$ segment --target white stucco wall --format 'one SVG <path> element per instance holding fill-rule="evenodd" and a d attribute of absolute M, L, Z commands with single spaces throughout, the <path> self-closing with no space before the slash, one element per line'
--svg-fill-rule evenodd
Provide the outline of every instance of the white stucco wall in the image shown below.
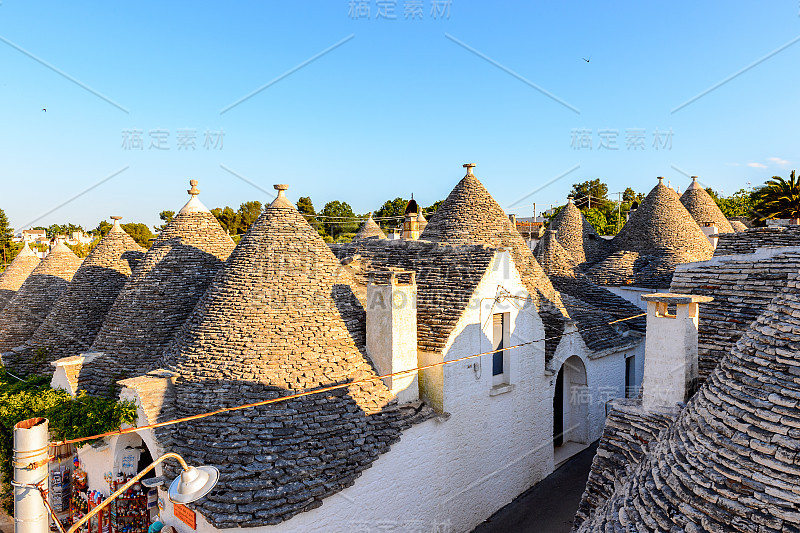
<path fill-rule="evenodd" d="M 511 345 L 531 341 L 535 343 L 508 352 L 510 391 L 492 395 L 491 355 L 443 366 L 442 403 L 449 418 L 427 420 L 403 432 L 401 440 L 374 462 L 352 486 L 326 499 L 320 508 L 300 514 L 280 525 L 246 529 L 252 532 L 278 532 L 317 533 L 361 531 L 402 532 L 457 532 L 470 530 L 532 485 L 547 476 L 553 470 L 552 419 L 546 414 L 551 411 L 552 393 L 544 373 L 544 329 L 534 307 L 524 300 L 507 299 L 494 303 L 500 287 L 524 299 L 527 294 L 507 252 L 499 254 L 477 289 L 471 305 L 454 330 L 444 351 L 445 361 L 491 350 L 492 312 L 508 312 Z M 171 508 L 169 502 L 161 517 L 182 532 L 190 529 L 171 516 Z M 197 531 L 215 531 L 199 514 Z"/>
<path fill-rule="evenodd" d="M 564 397 L 565 416 L 564 421 L 564 440 L 582 443 L 590 443 L 600 438 L 605 424 L 607 401 L 625 396 L 625 359 L 632 355 L 636 357 L 636 376 L 637 384 L 641 383 L 644 354 L 644 338 L 629 348 L 612 351 L 599 357 L 588 349 L 574 325 L 568 324 L 549 366 L 553 375 L 548 377 L 549 394 L 552 402 L 558 372 L 570 357 L 578 357 L 584 365 L 586 373 L 586 391 L 570 391 L 565 378 Z M 581 415 L 586 413 L 585 425 L 581 425 L 580 416 L 568 416 L 572 414 Z M 575 365 L 570 365 L 566 375 L 575 374 Z"/>

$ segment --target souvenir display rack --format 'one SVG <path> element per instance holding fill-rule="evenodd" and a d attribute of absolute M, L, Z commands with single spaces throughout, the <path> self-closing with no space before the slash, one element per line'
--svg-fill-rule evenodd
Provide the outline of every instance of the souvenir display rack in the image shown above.
<path fill-rule="evenodd" d="M 97 491 L 89 491 L 87 481 L 86 473 L 81 470 L 76 460 L 72 476 L 72 492 L 70 502 L 69 524 L 73 524 L 83 517 L 91 510 L 105 500 L 105 496 L 101 493 Z M 85 524 L 78 529 L 78 533 L 110 533 L 110 522 L 108 509 L 102 509 Z"/>
<path fill-rule="evenodd" d="M 149 527 L 148 494 L 139 482 L 135 484 L 114 500 L 110 505 L 109 518 L 110 516 L 111 533 L 147 533 Z M 119 477 L 111 483 L 110 489 L 112 493 L 122 487 L 131 477 Z"/>

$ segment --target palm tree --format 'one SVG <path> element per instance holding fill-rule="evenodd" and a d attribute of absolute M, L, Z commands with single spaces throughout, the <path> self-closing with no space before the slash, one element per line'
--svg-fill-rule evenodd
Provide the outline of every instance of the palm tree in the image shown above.
<path fill-rule="evenodd" d="M 800 180 L 797 180 L 795 171 L 793 170 L 788 181 L 776 175 L 756 191 L 754 195 L 757 201 L 758 207 L 762 212 L 762 219 L 773 218 L 800 218 Z"/>

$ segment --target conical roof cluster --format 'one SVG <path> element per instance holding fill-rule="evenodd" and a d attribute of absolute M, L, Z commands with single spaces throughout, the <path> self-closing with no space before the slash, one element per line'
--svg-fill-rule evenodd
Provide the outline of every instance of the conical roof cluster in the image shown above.
<path fill-rule="evenodd" d="M 368 218 L 357 232 L 353 239 L 353 240 L 360 239 L 385 239 L 386 236 L 379 226 L 374 220 L 371 212 Z"/>
<path fill-rule="evenodd" d="M 557 240 L 557 231 L 547 230 L 538 244 L 536 250 L 536 257 L 556 289 L 560 291 L 562 299 L 571 319 L 575 321 L 586 346 L 593 350 L 599 351 L 615 346 L 622 346 L 637 342 L 609 324 L 616 319 L 630 317 L 640 314 L 640 309 L 624 299 L 593 283 L 581 272 L 575 269 L 576 262 Z M 645 329 L 644 317 L 625 321 L 623 329 L 629 328 L 644 333 Z M 546 353 L 546 362 L 550 359 L 552 353 Z"/>
<path fill-rule="evenodd" d="M 291 393 L 377 376 L 365 350 L 365 314 L 351 287 L 352 279 L 328 247 L 284 195 L 285 185 L 278 185 L 279 194 L 243 238 L 177 336 L 164 362 L 181 375 L 176 387 L 177 409 L 180 416 L 204 410 L 209 404 L 218 407 L 258 401 Z M 399 436 L 400 427 L 392 422 L 399 416 L 382 410 L 393 398 L 381 380 L 290 401 L 274 406 L 264 406 L 181 425 L 178 451 L 189 461 L 197 459 L 221 469 L 220 482 L 213 497 L 198 504 L 205 517 L 217 527 L 229 527 L 230 523 L 274 524 L 291 517 L 347 485 Z M 236 436 L 237 449 L 215 444 L 222 435 Z M 281 495 L 288 487 L 300 494 L 288 502 Z M 235 460 L 239 449 L 256 463 Z M 285 468 L 296 460 L 298 468 Z"/>
<path fill-rule="evenodd" d="M 52 373 L 52 368 L 49 363 L 54 360 L 88 351 L 110 308 L 135 267 L 144 256 L 145 252 L 120 226 L 118 217 L 111 217 L 115 220 L 113 226 L 86 258 L 74 276 L 65 293 L 55 304 L 47 317 L 28 342 L 28 350 L 24 359 L 19 362 L 27 373 Z M 38 349 L 44 349 L 44 357 L 34 356 Z"/>
<path fill-rule="evenodd" d="M 40 262 L 39 258 L 36 255 L 29 247 L 26 242 L 15 258 L 0 275 L 0 310 L 2 310 L 13 297 L 17 291 Z"/>
<path fill-rule="evenodd" d="M 48 254 L 31 273 L 0 314 L 0 351 L 5 352 L 21 346 L 27 341 L 46 318 L 54 304 L 64 292 L 73 276 L 80 266 L 82 261 L 64 243 L 59 243 L 51 249 Z"/>
<path fill-rule="evenodd" d="M 125 284 L 111 308 L 89 351 L 103 354 L 84 365 L 79 380 L 79 387 L 95 394 L 108 394 L 115 381 L 150 371 L 162 355 L 175 333 L 186 319 L 233 249 L 235 244 L 206 207 L 198 200 L 197 180 L 191 180 L 191 199 L 165 227 Z"/>
<path fill-rule="evenodd" d="M 723 360 L 670 427 L 661 434 L 658 441 L 650 444 L 650 451 L 609 499 L 579 531 L 585 532 L 634 530 L 640 532 L 682 531 L 691 532 L 797 532 L 800 521 L 798 488 L 800 437 L 800 382 L 797 378 L 800 361 L 800 287 L 794 280 L 769 306 Z"/>
<path fill-rule="evenodd" d="M 483 244 L 494 247 L 508 249 L 537 308 L 544 302 L 548 302 L 558 308 L 562 308 L 560 297 L 520 234 L 499 205 L 478 179 L 474 175 L 472 169 L 475 165 L 464 165 L 467 169 L 467 174 L 455 187 L 432 217 L 419 239 L 451 244 Z"/>
<path fill-rule="evenodd" d="M 551 221 L 549 229 L 558 231 L 556 237 L 558 241 L 574 259 L 579 264 L 587 262 L 594 263 L 604 258 L 608 253 L 609 243 L 600 237 L 578 208 L 570 197 L 566 205 Z"/>
<path fill-rule="evenodd" d="M 681 202 L 699 225 L 703 225 L 712 221 L 716 226 L 718 233 L 729 233 L 734 232 L 732 225 L 723 214 L 714 200 L 703 188 L 699 183 L 696 176 L 692 176 L 692 182 L 680 198 Z"/>
<path fill-rule="evenodd" d="M 613 252 L 605 259 L 592 266 L 588 271 L 591 278 L 598 283 L 614 285 L 633 285 L 645 287 L 668 287 L 677 264 L 710 259 L 714 253 L 713 247 L 696 222 L 683 205 L 675 191 L 663 184 L 663 178 L 659 178 L 659 182 L 650 192 L 619 233 L 612 241 Z"/>

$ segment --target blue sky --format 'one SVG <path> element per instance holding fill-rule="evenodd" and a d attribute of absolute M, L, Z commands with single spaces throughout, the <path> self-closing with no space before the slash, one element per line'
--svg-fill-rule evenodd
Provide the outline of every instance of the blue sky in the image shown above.
<path fill-rule="evenodd" d="M 89 228 L 113 214 L 152 225 L 164 209 L 178 210 L 185 201 L 189 178 L 200 179 L 201 199 L 209 208 L 271 198 L 272 183 L 288 183 L 290 200 L 309 195 L 319 210 L 328 200 L 347 200 L 357 213 L 377 209 L 386 199 L 413 194 L 424 206 L 444 197 L 464 174 L 462 163 L 476 162 L 475 172 L 503 207 L 522 216 L 563 201 L 573 182 L 601 178 L 613 193 L 629 186 L 646 193 L 661 175 L 683 189 L 690 180 L 682 172 L 699 175 L 703 183 L 728 194 L 797 167 L 800 68 L 800 5 L 798 1 L 746 2 L 516 2 L 438 1 L 439 16 L 432 15 L 433 0 L 422 0 L 421 17 L 404 17 L 420 3 L 410 0 L 384 1 L 85 3 L 2 0 L 0 7 L 0 154 L 3 189 L 0 201 L 13 226 L 74 222 Z M 194 139 L 195 149 L 179 149 L 179 143 Z M 369 17 L 350 8 L 368 5 Z M 727 80 L 679 110 L 675 108 Z M 230 106 L 273 81 L 271 85 L 236 105 Z"/>

